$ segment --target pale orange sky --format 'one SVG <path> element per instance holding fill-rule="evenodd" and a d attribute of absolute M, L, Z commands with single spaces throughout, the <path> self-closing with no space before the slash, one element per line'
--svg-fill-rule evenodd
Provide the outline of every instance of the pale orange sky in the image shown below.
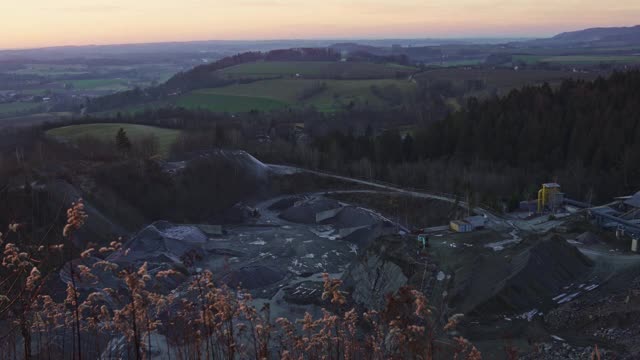
<path fill-rule="evenodd" d="M 160 0 L 0 0 L 0 48 L 22 48 L 46 46 L 228 39 L 261 39 L 430 37 L 546 36 L 559 32 L 597 26 L 630 26 L 640 22 L 640 0 L 344 0 L 182 0 L 178 1 Z"/>

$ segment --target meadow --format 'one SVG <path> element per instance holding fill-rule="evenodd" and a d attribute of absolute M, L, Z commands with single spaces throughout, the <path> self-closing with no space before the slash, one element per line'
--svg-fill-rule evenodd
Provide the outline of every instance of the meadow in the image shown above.
<path fill-rule="evenodd" d="M 85 124 L 60 127 L 51 129 L 46 132 L 48 135 L 64 139 L 70 141 L 74 141 L 87 136 L 95 137 L 104 141 L 113 141 L 119 129 L 123 128 L 131 140 L 139 139 L 145 136 L 152 135 L 157 136 L 159 148 L 159 153 L 166 156 L 169 152 L 171 145 L 175 143 L 180 133 L 179 130 L 143 125 L 119 123 L 98 123 L 94 124 Z"/>
<path fill-rule="evenodd" d="M 195 91 L 179 97 L 175 102 L 175 105 L 190 109 L 203 109 L 218 112 L 245 112 L 253 110 L 264 111 L 268 111 L 286 107 L 287 103 L 267 98 L 247 96 L 241 96 L 218 94 L 208 93 L 204 93 L 200 91 Z"/>
<path fill-rule="evenodd" d="M 430 66 L 448 67 L 471 66 L 482 65 L 485 61 L 484 57 L 480 59 L 476 59 L 456 60 L 448 60 L 436 62 L 430 62 L 426 64 Z"/>
<path fill-rule="evenodd" d="M 126 80 L 117 78 L 104 78 L 100 79 L 91 79 L 69 80 L 63 82 L 69 84 L 76 90 L 92 90 L 115 91 L 121 91 L 126 90 L 131 87 L 128 85 Z"/>
<path fill-rule="evenodd" d="M 395 78 L 398 74 L 411 73 L 417 69 L 411 67 L 394 64 L 383 64 L 363 62 L 340 62 L 318 61 L 262 61 L 257 62 L 242 64 L 220 70 L 219 73 L 232 78 L 270 77 L 277 76 L 293 76 L 317 78 L 363 79 L 380 78 Z"/>
<path fill-rule="evenodd" d="M 500 93 L 504 93 L 516 88 L 528 85 L 542 84 L 546 82 L 553 85 L 559 83 L 564 79 L 569 78 L 589 80 L 594 79 L 601 74 L 597 71 L 581 72 L 577 72 L 558 70 L 523 69 L 517 70 L 506 68 L 453 68 L 449 69 L 441 69 L 429 70 L 416 75 L 415 78 L 423 81 L 450 81 L 453 85 L 464 87 L 466 82 L 470 81 L 479 80 L 483 82 L 485 86 L 485 91 L 494 89 Z"/>
<path fill-rule="evenodd" d="M 640 63 L 640 56 L 636 56 L 630 55 L 626 56 L 606 55 L 578 55 L 574 56 L 555 56 L 549 57 L 542 59 L 542 62 L 568 63 L 587 64 L 612 63 Z"/>
<path fill-rule="evenodd" d="M 164 101 L 159 101 L 161 100 L 151 102 L 133 105 L 128 106 L 106 111 L 93 113 L 93 115 L 100 116 L 106 116 L 108 117 L 117 116 L 119 112 L 121 115 L 128 114 L 132 114 L 139 113 L 143 112 L 147 110 L 151 110 L 168 106 L 171 103 Z"/>
<path fill-rule="evenodd" d="M 271 79 L 242 84 L 239 83 L 222 87 L 198 89 L 175 98 L 127 107 L 98 114 L 114 116 L 118 113 L 128 114 L 141 112 L 145 110 L 171 105 L 183 107 L 189 109 L 203 109 L 215 112 L 227 112 L 231 113 L 255 111 L 268 111 L 292 107 L 303 107 L 314 106 L 318 111 L 329 112 L 337 111 L 353 103 L 376 107 L 390 105 L 387 100 L 381 98 L 372 91 L 373 86 L 383 89 L 390 86 L 395 88 L 403 94 L 409 94 L 416 86 L 413 82 L 406 80 L 385 79 L 367 80 L 336 80 L 314 79 Z M 311 88 L 321 86 L 323 87 L 306 98 L 303 94 Z"/>
<path fill-rule="evenodd" d="M 23 112 L 34 110 L 40 107 L 43 103 L 33 102 L 15 102 L 11 103 L 0 103 L 0 117 L 6 117 L 16 115 Z"/>
<path fill-rule="evenodd" d="M 204 109 L 216 112 L 229 112 L 268 111 L 290 107 L 315 107 L 318 111 L 329 112 L 338 111 L 348 106 L 357 105 L 376 107 L 393 106 L 391 102 L 372 90 L 375 86 L 384 93 L 390 90 L 396 98 L 410 94 L 417 86 L 414 80 L 421 82 L 431 82 L 446 81 L 451 83 L 461 95 L 483 97 L 494 93 L 503 94 L 513 89 L 526 85 L 534 85 L 546 82 L 552 85 L 560 83 L 563 79 L 572 78 L 590 80 L 602 74 L 596 70 L 581 72 L 556 70 L 520 69 L 498 68 L 458 67 L 431 69 L 413 75 L 412 79 L 381 78 L 371 79 L 333 79 L 320 76 L 328 76 L 327 67 L 335 65 L 354 68 L 384 70 L 377 75 L 382 77 L 386 71 L 396 68 L 405 69 L 405 66 L 365 63 L 313 62 L 257 62 L 239 65 L 221 70 L 241 78 L 265 78 L 249 82 L 241 82 L 221 87 L 198 89 L 176 97 L 163 99 L 155 102 L 117 109 L 102 114 L 130 113 L 139 112 L 148 109 L 170 105 L 183 107 L 189 109 Z M 470 89 L 467 84 L 478 80 L 483 84 L 481 89 Z M 314 75 L 307 78 L 294 76 L 302 69 L 306 69 L 308 74 Z M 461 106 L 454 97 L 447 100 L 454 109 Z"/>
<path fill-rule="evenodd" d="M 88 66 L 81 64 L 25 64 L 23 68 L 10 72 L 19 75 L 33 75 L 47 77 L 74 76 L 87 74 L 89 73 Z"/>
<path fill-rule="evenodd" d="M 365 103 L 372 106 L 380 106 L 385 105 L 385 101 L 374 94 L 371 89 L 372 85 L 381 88 L 392 85 L 405 92 L 409 92 L 415 85 L 407 80 L 382 79 L 378 80 L 339 80 L 285 79 L 272 79 L 259 81 L 247 84 L 238 84 L 217 88 L 212 88 L 197 90 L 184 96 L 175 103 L 189 108 L 201 107 L 216 111 L 240 112 L 254 110 L 270 110 L 290 106 L 313 106 L 322 111 L 335 111 L 351 102 L 358 103 Z M 308 89 L 322 84 L 326 87 L 307 99 L 302 99 L 302 94 Z"/>
<path fill-rule="evenodd" d="M 550 63 L 568 65 L 574 64 L 577 65 L 596 65 L 601 63 L 614 64 L 629 64 L 640 63 L 640 56 L 628 55 L 607 55 L 595 54 L 593 55 L 561 55 L 557 56 L 539 55 L 514 55 L 513 58 L 514 62 L 520 61 L 527 64 Z"/>

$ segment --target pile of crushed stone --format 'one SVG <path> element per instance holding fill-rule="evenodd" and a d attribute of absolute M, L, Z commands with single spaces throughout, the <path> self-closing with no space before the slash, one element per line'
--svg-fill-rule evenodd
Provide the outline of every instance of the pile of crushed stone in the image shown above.
<path fill-rule="evenodd" d="M 273 208 L 284 208 L 278 216 L 287 221 L 304 224 L 318 224 L 317 235 L 335 239 L 343 239 L 361 248 L 368 246 L 371 242 L 380 236 L 397 233 L 398 229 L 390 222 L 381 216 L 363 208 L 342 204 L 338 201 L 321 197 L 298 198 L 292 197 L 280 200 L 270 206 Z M 291 205 L 285 209 L 286 205 Z"/>
<path fill-rule="evenodd" d="M 205 256 L 203 246 L 208 241 L 208 237 L 200 229 L 195 226 L 187 226 L 185 225 L 175 226 L 168 222 L 164 221 L 158 221 L 146 227 L 135 235 L 131 240 L 124 244 L 123 248 L 129 249 L 128 253 L 119 252 L 110 256 L 109 260 L 115 262 L 123 262 L 132 263 L 142 261 L 161 263 L 181 263 L 185 260 L 184 256 Z"/>
<path fill-rule="evenodd" d="M 600 237 L 597 235 L 591 232 L 586 232 L 576 237 L 576 239 L 575 240 L 583 244 L 587 245 L 600 243 L 602 241 Z"/>
<path fill-rule="evenodd" d="M 558 305 L 553 299 L 563 293 L 568 286 L 581 282 L 588 276 L 594 264 L 576 248 L 557 235 L 540 241 L 521 250 L 506 258 L 502 255 L 479 256 L 473 263 L 466 265 L 463 271 L 458 270 L 452 295 L 453 304 L 460 312 L 479 315 L 509 312 L 519 314 L 535 312 L 536 315 L 544 310 Z"/>
<path fill-rule="evenodd" d="M 248 266 L 228 272 L 222 279 L 229 287 L 233 288 L 242 287 L 240 288 L 251 290 L 271 285 L 284 279 L 286 275 L 285 273 L 266 266 L 256 265 L 252 266 Z"/>
<path fill-rule="evenodd" d="M 579 347 L 574 347 L 561 340 L 558 340 L 553 342 L 538 344 L 536 349 L 531 353 L 521 357 L 522 360 L 574 360 L 595 359 L 595 346 Z M 605 349 L 599 348 L 598 351 L 600 355 L 601 359 L 608 359 L 613 358 L 613 353 Z M 615 358 L 620 359 L 619 357 L 615 357 Z"/>
<path fill-rule="evenodd" d="M 298 201 L 280 213 L 280 218 L 291 222 L 305 224 L 313 224 L 317 223 L 317 215 L 329 210 L 340 209 L 341 205 L 338 201 L 324 198 L 310 198 L 310 199 Z"/>

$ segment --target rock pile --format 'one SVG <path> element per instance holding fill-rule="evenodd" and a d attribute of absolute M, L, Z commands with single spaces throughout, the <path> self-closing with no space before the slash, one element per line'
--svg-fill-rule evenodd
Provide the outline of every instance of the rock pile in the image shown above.
<path fill-rule="evenodd" d="M 538 344 L 536 349 L 531 353 L 521 357 L 522 360 L 579 360 L 592 359 L 592 357 L 595 353 L 595 347 L 590 346 L 586 347 L 574 347 L 565 342 L 560 341 L 556 342 L 553 342 Z M 609 359 L 612 354 L 610 351 L 602 349 L 597 349 L 602 359 Z"/>

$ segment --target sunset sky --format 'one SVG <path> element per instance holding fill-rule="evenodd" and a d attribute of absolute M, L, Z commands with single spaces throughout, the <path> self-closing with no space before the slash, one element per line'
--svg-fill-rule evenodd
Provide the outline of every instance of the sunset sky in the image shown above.
<path fill-rule="evenodd" d="M 407 37 L 492 37 L 547 36 L 559 32 L 597 26 L 630 26 L 640 22 L 640 0 L 617 0 L 605 2 L 601 0 L 321 0 L 108 0 L 0 0 L 3 4 L 0 13 L 0 48 L 22 48 L 47 46 L 226 39 L 378 38 Z"/>

